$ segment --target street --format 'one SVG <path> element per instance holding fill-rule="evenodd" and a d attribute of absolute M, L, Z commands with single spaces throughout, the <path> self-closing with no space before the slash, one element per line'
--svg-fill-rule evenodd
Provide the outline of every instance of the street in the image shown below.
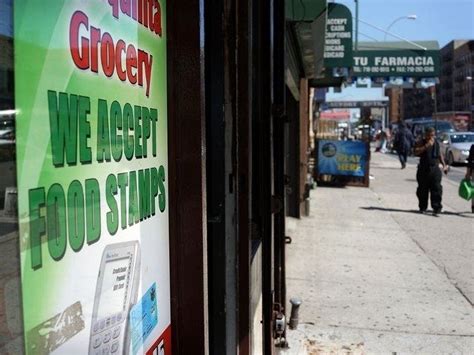
<path fill-rule="evenodd" d="M 336 353 L 359 354 L 472 354 L 474 347 L 474 268 L 474 216 L 470 210 L 470 203 L 458 197 L 457 188 L 465 170 L 460 167 L 453 168 L 447 178 L 443 178 L 443 211 L 442 215 L 419 214 L 416 194 L 416 158 L 410 158 L 407 168 L 402 171 L 396 155 L 372 153 L 370 189 L 350 187 L 342 188 L 318 187 L 311 192 L 311 213 L 309 217 L 289 222 L 287 234 L 292 237 L 292 243 L 287 246 L 287 298 L 300 297 L 303 302 L 300 309 L 298 329 L 286 332 L 290 349 L 282 350 L 280 354 L 319 354 Z"/>
<path fill-rule="evenodd" d="M 464 178 L 466 171 L 466 167 L 462 167 L 456 166 L 457 167 L 451 166 L 450 169 L 449 173 L 447 176 L 448 179 L 456 183 L 457 183 L 462 179 Z"/>

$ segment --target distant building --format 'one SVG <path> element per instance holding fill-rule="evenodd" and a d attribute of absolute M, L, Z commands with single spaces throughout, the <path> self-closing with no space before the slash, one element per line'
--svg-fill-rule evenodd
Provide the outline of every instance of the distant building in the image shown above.
<path fill-rule="evenodd" d="M 416 88 L 411 89 L 405 88 L 387 88 L 385 95 L 389 97 L 389 116 L 390 122 L 396 122 L 407 119 L 427 117 L 432 117 L 434 110 L 434 101 L 431 95 L 430 89 Z"/>
<path fill-rule="evenodd" d="M 403 114 L 402 105 L 403 107 L 402 96 L 403 92 L 402 88 L 397 88 L 396 87 L 392 88 L 386 89 L 385 95 L 389 98 L 389 106 L 388 108 L 389 122 L 393 123 L 403 120 Z"/>
<path fill-rule="evenodd" d="M 412 89 L 403 89 L 403 102 L 402 106 L 403 112 L 403 118 L 406 119 L 414 118 L 431 117 L 433 114 L 435 106 L 434 105 L 434 101 L 430 89 L 422 88 L 416 88 Z"/>
<path fill-rule="evenodd" d="M 474 40 L 454 40 L 441 49 L 441 65 L 440 82 L 437 86 L 437 104 L 438 112 L 445 114 L 450 113 L 454 116 L 463 113 L 471 116 L 471 128 L 472 126 L 472 117 L 474 97 L 474 83 L 472 79 L 474 72 Z"/>

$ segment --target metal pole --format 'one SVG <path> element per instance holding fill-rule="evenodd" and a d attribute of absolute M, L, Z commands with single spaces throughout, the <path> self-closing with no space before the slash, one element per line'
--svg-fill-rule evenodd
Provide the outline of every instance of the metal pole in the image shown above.
<path fill-rule="evenodd" d="M 470 114 L 469 128 L 471 131 L 474 127 L 473 112 L 472 108 L 473 104 L 472 99 L 472 86 L 473 80 L 472 76 L 467 76 L 466 79 L 468 81 L 469 87 L 469 99 L 468 101 L 469 105 L 468 109 Z"/>
<path fill-rule="evenodd" d="M 415 15 L 409 15 L 407 16 L 402 16 L 396 19 L 387 27 L 386 32 L 384 37 L 384 41 L 386 41 L 387 35 L 389 32 L 391 27 L 397 22 L 403 19 L 409 19 L 416 20 L 417 16 Z"/>
<path fill-rule="evenodd" d="M 426 51 L 428 49 L 427 48 L 422 46 L 419 44 L 402 37 L 396 34 L 389 32 L 382 28 L 378 26 L 372 24 L 368 22 L 361 19 L 358 19 L 357 22 L 361 22 L 384 33 L 386 33 L 393 37 L 395 37 L 416 47 Z"/>
<path fill-rule="evenodd" d="M 388 32 L 393 25 L 397 22 L 401 20 L 406 18 L 406 16 L 401 16 L 403 17 L 400 17 L 394 20 L 386 29 L 387 32 Z M 386 41 L 387 33 L 386 33 L 385 32 L 384 41 Z"/>
<path fill-rule="evenodd" d="M 292 306 L 291 310 L 291 314 L 289 324 L 290 329 L 296 329 L 298 325 L 299 321 L 299 309 L 302 303 L 301 299 L 297 297 L 289 299 Z"/>
<path fill-rule="evenodd" d="M 386 118 L 386 109 L 385 107 L 382 111 L 382 131 L 385 132 L 386 127 L 387 129 Z"/>
<path fill-rule="evenodd" d="M 359 2 L 358 0 L 354 0 L 355 2 L 356 9 L 356 13 L 355 18 L 356 16 L 355 33 L 355 51 L 359 50 L 358 49 L 358 37 L 359 15 Z"/>
<path fill-rule="evenodd" d="M 433 87 L 432 93 L 433 97 L 432 96 L 434 106 L 435 130 L 435 134 L 439 133 L 438 132 L 438 124 L 437 107 L 437 96 L 436 83 Z"/>

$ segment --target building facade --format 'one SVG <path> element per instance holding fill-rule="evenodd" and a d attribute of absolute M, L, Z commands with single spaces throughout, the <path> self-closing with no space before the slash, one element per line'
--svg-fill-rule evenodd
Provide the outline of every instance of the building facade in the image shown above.
<path fill-rule="evenodd" d="M 403 112 L 402 116 L 406 119 L 415 118 L 432 117 L 434 111 L 434 101 L 430 89 L 416 88 L 411 89 L 403 89 L 402 100 L 402 104 Z"/>
<path fill-rule="evenodd" d="M 389 98 L 389 112 L 390 122 L 394 123 L 403 120 L 416 118 L 431 117 L 435 111 L 434 109 L 435 105 L 430 89 L 418 88 L 404 88 L 400 87 L 398 88 L 389 88 L 385 90 L 386 94 Z"/>
<path fill-rule="evenodd" d="M 388 109 L 389 121 L 391 123 L 395 123 L 403 120 L 403 104 L 402 100 L 403 96 L 403 92 L 401 88 L 389 88 L 385 90 L 385 94 L 389 99 L 389 105 Z"/>
<path fill-rule="evenodd" d="M 454 40 L 441 49 L 441 69 L 440 82 L 437 86 L 437 109 L 439 113 L 444 115 L 443 117 L 454 116 L 462 114 L 470 116 L 472 128 L 472 119 L 474 96 L 474 83 L 472 79 L 474 71 L 474 40 Z"/>

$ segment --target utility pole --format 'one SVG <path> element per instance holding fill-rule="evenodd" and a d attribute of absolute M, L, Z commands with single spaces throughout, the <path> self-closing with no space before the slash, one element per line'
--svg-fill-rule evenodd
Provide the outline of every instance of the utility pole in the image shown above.
<path fill-rule="evenodd" d="M 358 49 L 358 35 L 359 17 L 359 1 L 357 0 L 353 0 L 355 1 L 355 5 L 356 9 L 355 8 L 356 13 L 355 16 L 356 20 L 355 29 L 355 51 L 359 50 Z"/>
<path fill-rule="evenodd" d="M 435 127 L 436 135 L 438 132 L 438 118 L 437 111 L 438 113 L 437 106 L 437 95 L 436 84 L 430 88 L 430 90 L 434 106 L 433 113 L 435 123 Z"/>
<path fill-rule="evenodd" d="M 391 33 L 389 31 L 392 26 L 397 22 L 403 19 L 415 20 L 417 19 L 417 15 L 415 14 L 412 15 L 402 16 L 396 19 L 387 27 L 384 38 L 384 42 L 385 40 L 386 42 L 387 34 Z"/>

